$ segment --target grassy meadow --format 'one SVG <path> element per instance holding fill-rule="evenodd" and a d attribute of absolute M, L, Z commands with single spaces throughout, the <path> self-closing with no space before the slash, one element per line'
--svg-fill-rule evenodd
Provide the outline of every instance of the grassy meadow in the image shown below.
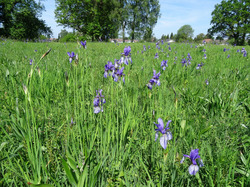
<path fill-rule="evenodd" d="M 141 186 L 228 186 L 250 186 L 250 157 L 249 90 L 250 86 L 249 75 L 250 62 L 249 58 L 250 46 L 245 46 L 246 56 L 241 52 L 243 47 L 238 46 L 207 44 L 203 45 L 182 43 L 159 43 L 158 48 L 155 43 L 135 43 L 131 44 L 95 43 L 87 42 L 87 49 L 83 48 L 79 43 L 48 43 L 16 42 L 3 40 L 0 44 L 0 106 L 0 186 Z M 104 77 L 105 65 L 110 60 L 113 64 L 116 59 L 120 59 L 125 47 L 130 45 L 132 63 L 122 64 L 125 82 L 121 79 L 115 82 L 111 76 Z M 160 145 L 161 132 L 155 142 L 155 135 L 159 117 L 163 120 L 165 125 L 170 119 L 169 130 L 172 134 L 172 139 L 168 141 L 166 149 Z M 187 157 L 181 165 L 183 154 L 188 155 L 192 149 L 199 149 L 199 155 L 204 164 L 195 175 L 189 175 L 189 169 L 191 162 Z M 101 90 L 106 102 L 102 104 L 103 112 L 95 113 L 93 102 L 96 96 L 96 90 Z M 153 75 L 153 70 L 161 73 L 159 86 L 153 85 L 152 90 L 148 89 L 147 85 Z M 73 52 L 80 57 L 76 65 L 76 58 L 70 64 L 67 52 Z M 183 65 L 182 60 L 187 58 L 189 52 L 191 64 Z M 166 70 L 162 69 L 161 64 L 162 60 L 168 60 Z M 51 52 L 44 57 L 40 57 L 51 48 Z M 205 64 L 197 69 L 197 64 Z M 157 52 L 159 57 L 155 58 Z"/>

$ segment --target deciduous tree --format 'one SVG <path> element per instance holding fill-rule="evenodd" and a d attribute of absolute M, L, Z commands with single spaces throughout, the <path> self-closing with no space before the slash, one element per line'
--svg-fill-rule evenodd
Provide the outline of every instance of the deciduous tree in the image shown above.
<path fill-rule="evenodd" d="M 9 37 L 17 39 L 33 39 L 38 38 L 41 34 L 48 35 L 52 34 L 51 29 L 47 27 L 44 20 L 38 19 L 41 15 L 41 13 L 44 9 L 40 2 L 37 2 L 33 0 L 1 0 L 0 5 L 0 22 L 2 23 L 3 27 L 0 34 L 6 37 Z"/>
<path fill-rule="evenodd" d="M 212 15 L 211 25 L 213 26 L 208 30 L 208 31 L 211 35 L 218 34 L 222 37 L 229 37 L 229 40 L 230 39 L 234 38 L 237 45 L 243 45 L 246 38 L 250 33 L 250 1 L 248 0 L 223 0 L 221 3 L 216 5 L 214 10 L 211 15 Z"/>

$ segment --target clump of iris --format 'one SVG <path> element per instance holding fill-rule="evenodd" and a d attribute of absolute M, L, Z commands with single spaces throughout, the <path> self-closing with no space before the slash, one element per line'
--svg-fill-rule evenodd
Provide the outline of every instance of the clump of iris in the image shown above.
<path fill-rule="evenodd" d="M 124 67 L 120 68 L 122 69 L 118 69 L 115 71 L 114 72 L 112 76 L 113 76 L 115 82 L 117 82 L 122 79 L 125 84 L 125 76 L 124 78 L 125 74 L 123 74 Z"/>
<path fill-rule="evenodd" d="M 190 175 L 194 175 L 199 171 L 199 167 L 200 166 L 201 167 L 205 166 L 204 165 L 202 159 L 201 159 L 198 151 L 200 150 L 198 149 L 193 149 L 195 150 L 191 150 L 190 155 L 187 155 L 183 154 L 183 157 L 181 161 L 179 162 L 182 163 L 183 163 L 185 159 L 185 158 L 189 158 L 192 164 L 189 166 L 188 171 L 189 169 L 189 173 Z M 197 163 L 198 162 L 199 163 L 199 166 L 198 167 Z M 196 159 L 197 161 L 196 163 Z"/>
<path fill-rule="evenodd" d="M 122 54 L 121 61 L 121 63 L 126 63 L 124 64 L 128 65 L 128 61 L 130 61 L 132 63 L 131 55 L 130 51 L 131 53 L 131 47 L 129 46 L 124 48 L 124 53 L 120 53 Z"/>
<path fill-rule="evenodd" d="M 111 63 L 113 62 L 109 61 L 108 62 L 105 66 L 105 68 L 104 77 L 107 78 L 107 76 L 110 76 L 112 72 L 113 73 L 115 69 L 115 66 Z"/>
<path fill-rule="evenodd" d="M 106 103 L 105 98 L 104 100 L 104 95 L 102 95 L 102 89 L 98 90 L 96 90 L 96 97 L 95 97 L 93 102 L 94 106 L 94 113 L 99 113 L 100 111 L 103 112 L 103 104 Z"/>
<path fill-rule="evenodd" d="M 160 118 L 158 118 L 158 122 L 159 124 L 154 123 L 157 127 L 157 129 L 155 129 L 156 133 L 155 134 L 155 142 L 158 138 L 159 134 L 159 132 L 163 135 L 160 138 L 160 145 L 165 149 L 166 149 L 168 141 L 172 139 L 172 134 L 169 129 L 169 125 L 171 121 L 171 120 L 168 121 L 165 128 L 164 127 L 164 123 L 162 119 Z"/>
<path fill-rule="evenodd" d="M 197 65 L 196 69 L 201 69 L 202 66 L 204 66 L 204 63 L 201 63 Z"/>
<path fill-rule="evenodd" d="M 157 59 L 155 58 L 159 58 L 159 57 L 158 53 L 156 53 L 154 58 Z"/>
<path fill-rule="evenodd" d="M 161 62 L 161 66 L 163 70 L 167 69 L 165 68 L 168 67 L 168 63 L 167 65 L 168 60 L 164 60 Z"/>
<path fill-rule="evenodd" d="M 153 70 L 153 75 L 152 79 L 150 79 L 149 83 L 145 85 L 151 90 L 152 90 L 152 86 L 155 85 L 160 86 L 160 82 L 159 78 L 161 74 L 160 73 L 160 72 L 156 74 L 156 72 L 157 71 Z"/>

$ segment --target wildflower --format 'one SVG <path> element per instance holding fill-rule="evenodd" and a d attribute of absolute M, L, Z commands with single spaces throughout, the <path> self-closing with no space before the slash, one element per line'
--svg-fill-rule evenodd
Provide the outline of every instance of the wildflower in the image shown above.
<path fill-rule="evenodd" d="M 108 74 L 110 76 L 111 75 L 110 72 L 113 72 L 115 67 L 114 66 L 112 63 L 113 62 L 108 61 L 108 62 L 105 66 L 105 70 L 104 77 L 107 78 Z"/>
<path fill-rule="evenodd" d="M 162 66 L 163 70 L 167 69 L 165 68 L 169 66 L 167 64 L 168 60 L 164 61 L 164 59 L 161 63 L 161 68 Z"/>
<path fill-rule="evenodd" d="M 206 85 L 209 85 L 209 82 L 207 78 L 205 81 Z"/>
<path fill-rule="evenodd" d="M 203 58 L 206 59 L 207 57 L 207 55 L 205 53 Z"/>
<path fill-rule="evenodd" d="M 123 76 L 126 74 L 123 74 L 124 67 L 120 68 L 122 69 L 118 69 L 116 70 L 118 71 L 114 72 L 113 77 L 115 82 L 116 82 L 121 78 L 123 77 L 123 81 L 125 84 L 125 78 Z"/>
<path fill-rule="evenodd" d="M 29 64 L 32 65 L 33 60 L 31 59 L 30 58 Z"/>
<path fill-rule="evenodd" d="M 169 51 L 171 51 L 171 47 L 169 46 L 168 50 L 169 48 Z"/>
<path fill-rule="evenodd" d="M 99 90 L 96 90 L 96 95 L 97 93 L 96 97 L 95 97 L 93 102 L 94 106 L 94 113 L 99 113 L 101 110 L 103 113 L 103 107 L 102 105 L 107 102 L 105 101 L 104 96 L 103 94 L 102 96 L 102 89 Z"/>
<path fill-rule="evenodd" d="M 69 62 L 71 63 L 75 56 L 74 52 L 69 53 L 71 52 L 67 52 L 67 53 L 69 57 Z"/>
<path fill-rule="evenodd" d="M 243 53 L 243 56 L 246 57 L 247 56 L 247 52 L 244 47 L 243 49 L 242 47 L 241 53 Z"/>
<path fill-rule="evenodd" d="M 160 72 L 156 74 L 156 72 L 157 71 L 153 70 L 153 74 L 154 74 L 152 79 L 150 79 L 149 83 L 145 85 L 151 90 L 153 85 L 156 84 L 158 86 L 160 86 L 160 82 L 159 77 L 161 75 Z"/>
<path fill-rule="evenodd" d="M 80 44 L 86 49 L 87 48 L 86 43 L 86 39 L 83 43 L 81 40 Z"/>
<path fill-rule="evenodd" d="M 230 58 L 230 55 L 228 54 L 227 58 Z"/>
<path fill-rule="evenodd" d="M 207 41 L 203 40 L 203 44 L 206 44 L 206 42 Z"/>
<path fill-rule="evenodd" d="M 129 46 L 124 48 L 124 53 L 120 53 L 122 54 L 121 61 L 122 64 L 123 62 L 127 65 L 128 65 L 128 61 L 130 61 L 132 63 L 131 55 L 130 51 L 131 53 L 131 47 Z"/>
<path fill-rule="evenodd" d="M 226 48 L 224 48 L 223 51 L 224 53 L 226 50 Z"/>
<path fill-rule="evenodd" d="M 203 52 L 206 52 L 206 49 L 203 49 Z"/>
<path fill-rule="evenodd" d="M 161 40 L 161 43 L 164 44 L 163 40 Z"/>
<path fill-rule="evenodd" d="M 165 128 L 164 127 L 164 123 L 162 119 L 160 118 L 158 118 L 158 122 L 159 124 L 154 123 L 157 127 L 157 129 L 155 129 L 156 133 L 155 134 L 155 142 L 158 138 L 159 134 L 159 131 L 162 135 L 160 139 L 160 143 L 163 148 L 166 149 L 167 145 L 167 142 L 172 139 L 172 135 L 170 131 L 169 130 L 169 125 L 171 121 L 171 120 L 168 121 Z"/>
<path fill-rule="evenodd" d="M 200 64 L 198 64 L 196 68 L 197 69 L 201 69 L 201 67 L 205 64 L 202 63 Z"/>
<path fill-rule="evenodd" d="M 190 159 L 192 163 L 189 167 L 189 173 L 190 175 L 194 175 L 198 172 L 199 168 L 199 167 L 196 162 L 196 158 L 200 166 L 201 167 L 205 166 L 204 165 L 202 160 L 199 155 L 198 151 L 200 150 L 198 149 L 193 149 L 195 150 L 191 150 L 190 155 L 187 155 L 183 154 L 183 157 L 181 161 L 179 162 L 182 163 L 183 163 L 185 159 L 185 157 L 189 158 Z"/>
<path fill-rule="evenodd" d="M 159 57 L 158 53 L 156 53 L 154 58 L 159 58 Z"/>

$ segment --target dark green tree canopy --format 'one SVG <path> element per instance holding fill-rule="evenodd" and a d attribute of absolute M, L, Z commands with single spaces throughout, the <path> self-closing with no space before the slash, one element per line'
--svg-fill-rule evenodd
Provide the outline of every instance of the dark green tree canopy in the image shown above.
<path fill-rule="evenodd" d="M 250 1 L 248 0 L 223 0 L 221 3 L 216 5 L 214 10 L 211 15 L 212 15 L 211 25 L 213 26 L 208 30 L 208 34 L 212 35 L 216 34 L 222 37 L 229 37 L 229 39 L 235 39 L 235 43 L 238 45 L 243 45 L 246 37 L 250 34 Z"/>
<path fill-rule="evenodd" d="M 183 25 L 177 32 L 176 41 L 179 41 L 188 40 L 192 39 L 194 31 L 190 25 Z"/>
<path fill-rule="evenodd" d="M 57 24 L 58 23 L 61 25 L 75 29 L 84 35 L 92 36 L 92 40 L 97 40 L 101 37 L 103 41 L 118 36 L 119 30 L 122 30 L 123 39 L 125 36 L 125 31 L 128 32 L 132 40 L 143 37 L 144 39 L 151 38 L 154 25 L 155 25 L 160 14 L 159 13 L 160 8 L 158 0 L 80 0 L 56 0 L 56 8 L 55 12 Z"/>
<path fill-rule="evenodd" d="M 56 6 L 55 15 L 57 23 L 66 27 L 72 28 L 76 30 L 84 35 L 92 36 L 92 40 L 98 40 L 100 37 L 104 40 L 109 37 L 113 37 L 118 34 L 118 17 L 115 16 L 117 6 L 119 5 L 117 1 L 111 0 L 95 0 L 97 1 L 89 0 L 81 0 L 83 1 L 75 0 L 56 0 Z"/>
<path fill-rule="evenodd" d="M 50 28 L 46 26 L 44 20 L 40 20 L 41 13 L 44 9 L 44 8 L 39 1 L 38 4 L 36 1 L 32 0 L 1 0 L 0 3 L 0 23 L 2 23 L 3 27 L 0 31 L 0 35 L 17 39 L 33 39 L 37 38 L 42 34 L 48 35 L 52 33 Z"/>

